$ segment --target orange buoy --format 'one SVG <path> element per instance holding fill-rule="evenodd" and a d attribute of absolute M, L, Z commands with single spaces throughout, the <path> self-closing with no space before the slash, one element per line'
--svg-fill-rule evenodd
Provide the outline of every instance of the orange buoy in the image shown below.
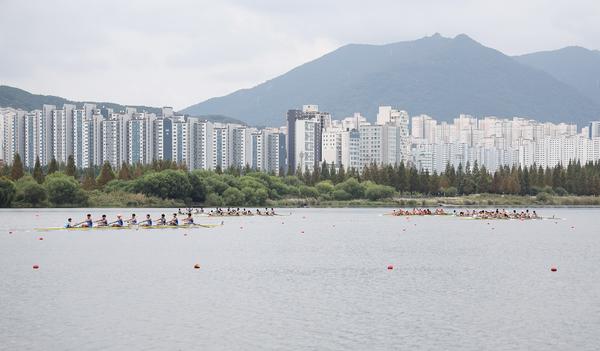
<path fill-rule="evenodd" d="M 553 266 L 549 269 L 553 272 L 556 272 L 557 271 L 557 267 L 555 266 Z"/>
<path fill-rule="evenodd" d="M 195 264 L 194 267 L 194 269 L 199 269 L 200 267 L 200 265 L 199 264 Z"/>
<path fill-rule="evenodd" d="M 33 269 L 39 269 L 39 265 L 35 264 L 37 265 L 33 265 Z"/>
<path fill-rule="evenodd" d="M 393 265 L 388 265 L 387 268 L 389 270 L 393 270 L 394 266 L 393 268 Z"/>

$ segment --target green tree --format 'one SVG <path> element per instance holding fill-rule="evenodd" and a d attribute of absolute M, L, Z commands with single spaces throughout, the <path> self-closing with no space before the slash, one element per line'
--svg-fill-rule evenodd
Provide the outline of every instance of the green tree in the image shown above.
<path fill-rule="evenodd" d="M 215 206 L 220 207 L 218 206 L 223 206 L 224 204 L 223 198 L 218 194 L 214 193 L 211 193 L 207 195 L 206 200 L 206 205 L 211 206 Z"/>
<path fill-rule="evenodd" d="M 47 176 L 45 180 L 44 185 L 48 193 L 49 200 L 52 204 L 60 206 L 63 205 L 85 205 L 87 202 L 87 197 L 81 188 L 79 182 L 72 177 L 59 172 L 55 172 Z"/>
<path fill-rule="evenodd" d="M 207 192 L 207 185 L 204 179 L 201 175 L 201 171 L 195 171 L 187 174 L 188 176 L 191 187 L 190 198 L 191 196 L 192 201 L 199 202 L 205 201 Z"/>
<path fill-rule="evenodd" d="M 53 157 L 48 167 L 48 171 L 47 174 L 49 175 L 58 171 L 59 169 L 58 163 L 57 162 L 55 158 Z"/>
<path fill-rule="evenodd" d="M 15 202 L 19 203 L 23 206 L 31 207 L 35 207 L 45 205 L 47 198 L 47 192 L 45 187 L 38 183 L 30 176 L 25 176 L 18 180 L 15 184 L 16 189 L 16 193 Z"/>
<path fill-rule="evenodd" d="M 23 164 L 20 157 L 19 153 L 15 153 L 12 166 L 11 173 L 11 179 L 15 181 L 19 179 L 24 176 L 24 173 Z"/>
<path fill-rule="evenodd" d="M 317 181 L 317 182 L 321 180 L 326 180 L 330 179 L 330 170 L 329 166 L 326 161 L 323 161 L 321 165 L 320 178 L 322 179 L 318 180 Z"/>
<path fill-rule="evenodd" d="M 44 181 L 44 176 L 39 157 L 37 155 L 33 171 L 33 177 L 36 181 L 38 184 L 42 184 Z"/>
<path fill-rule="evenodd" d="M 10 207 L 15 196 L 16 190 L 14 183 L 9 179 L 5 177 L 0 177 L 0 207 L 5 208 Z"/>
<path fill-rule="evenodd" d="M 365 193 L 365 197 L 373 201 L 387 198 L 391 198 L 395 192 L 394 188 L 389 186 L 383 185 L 374 184 L 370 184 L 366 186 Z"/>
<path fill-rule="evenodd" d="M 242 206 L 245 202 L 245 196 L 243 192 L 236 188 L 232 187 L 229 187 L 223 194 L 223 200 L 226 206 Z"/>
<path fill-rule="evenodd" d="M 352 198 L 356 199 L 364 197 L 364 189 L 363 185 L 359 183 L 357 179 L 353 178 L 349 178 L 343 182 L 336 185 L 335 188 L 337 190 L 342 190 L 349 194 Z"/>
<path fill-rule="evenodd" d="M 103 165 L 99 175 L 96 180 L 97 186 L 102 187 L 112 180 L 115 179 L 115 175 L 112 169 L 110 162 L 106 161 L 105 161 Z"/>
<path fill-rule="evenodd" d="M 66 168 L 65 169 L 65 173 L 67 176 L 71 176 L 75 178 L 77 178 L 77 171 L 73 155 L 69 155 L 67 162 Z"/>
<path fill-rule="evenodd" d="M 169 169 L 159 172 L 149 173 L 140 178 L 135 180 L 134 189 L 136 191 L 151 196 L 157 196 L 164 199 L 191 199 L 192 186 L 186 173 L 182 171 Z"/>

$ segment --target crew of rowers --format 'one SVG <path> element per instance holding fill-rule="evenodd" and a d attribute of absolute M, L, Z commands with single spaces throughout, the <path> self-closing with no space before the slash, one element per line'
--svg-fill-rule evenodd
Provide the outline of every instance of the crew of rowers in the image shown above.
<path fill-rule="evenodd" d="M 177 213 L 173 213 L 172 217 L 169 221 L 163 213 L 160 218 L 153 220 L 150 214 L 146 215 L 145 219 L 138 221 L 136 215 L 132 214 L 130 218 L 124 220 L 121 214 L 116 215 L 116 220 L 109 222 L 106 215 L 104 214 L 98 219 L 94 220 L 91 214 L 87 214 L 83 222 L 73 223 L 72 218 L 68 218 L 65 228 L 80 228 L 103 227 L 121 227 L 138 225 L 141 226 L 177 226 L 181 224 L 178 218 Z M 191 213 L 188 213 L 186 217 L 181 221 L 183 225 L 193 225 L 194 221 Z"/>
<path fill-rule="evenodd" d="M 229 208 L 225 209 L 219 208 L 214 209 L 216 210 L 210 210 L 208 213 L 209 216 L 255 216 L 253 215 L 262 216 L 272 216 L 277 215 L 272 207 L 270 210 L 266 208 L 262 211 L 258 209 L 254 212 L 251 210 L 243 208 L 244 209 L 236 208 Z"/>
<path fill-rule="evenodd" d="M 392 211 L 391 215 L 396 216 L 416 216 L 437 215 L 447 215 L 447 214 L 443 209 L 439 208 L 434 211 L 430 211 L 432 210 L 426 208 L 424 209 L 419 209 L 415 208 L 411 210 L 405 210 L 401 209 L 395 210 Z"/>
<path fill-rule="evenodd" d="M 541 217 L 537 214 L 535 210 L 530 212 L 529 209 L 523 211 L 517 212 L 516 210 L 510 211 L 497 209 L 495 210 L 470 210 L 458 211 L 454 210 L 454 215 L 458 217 L 466 217 L 486 219 L 523 219 L 521 220 L 530 219 L 540 219 Z"/>
<path fill-rule="evenodd" d="M 411 210 L 405 210 L 401 209 L 392 211 L 391 215 L 396 216 L 426 216 L 437 215 L 441 216 L 446 215 L 452 215 L 458 217 L 465 217 L 487 219 L 540 219 L 540 218 L 534 209 L 533 211 L 526 210 L 518 212 L 516 210 L 508 211 L 504 209 L 488 210 L 455 210 L 451 213 L 447 213 L 444 209 L 438 208 L 433 211 L 427 208 L 419 209 L 415 208 Z"/>

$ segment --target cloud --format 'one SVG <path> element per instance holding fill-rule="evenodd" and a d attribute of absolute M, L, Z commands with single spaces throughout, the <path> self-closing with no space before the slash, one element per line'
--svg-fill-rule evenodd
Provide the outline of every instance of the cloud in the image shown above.
<path fill-rule="evenodd" d="M 38 93 L 58 95 L 77 100 L 103 100 L 129 104 L 170 105 L 180 109 L 208 98 L 253 86 L 348 43 L 385 43 L 413 39 L 439 32 L 446 36 L 466 33 L 484 44 L 510 54 L 552 49 L 570 45 L 579 45 L 597 49 L 600 41 L 600 27 L 595 24 L 600 15 L 600 5 L 595 1 L 555 1 L 533 0 L 481 1 L 467 0 L 445 1 L 319 1 L 315 0 L 293 1 L 259 0 L 196 1 L 186 0 L 162 1 L 41 1 L 0 0 L 0 45 L 3 49 L 0 59 L 0 83 L 12 85 Z"/>

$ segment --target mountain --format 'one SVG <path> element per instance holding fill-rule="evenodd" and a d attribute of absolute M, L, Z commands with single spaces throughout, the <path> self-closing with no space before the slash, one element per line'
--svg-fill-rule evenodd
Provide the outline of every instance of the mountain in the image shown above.
<path fill-rule="evenodd" d="M 596 50 L 591 50 L 581 47 L 571 46 L 559 50 L 539 52 L 515 57 L 517 61 L 543 71 L 551 75 L 557 79 L 574 87 L 581 93 L 594 101 L 600 105 L 600 52 Z"/>
<path fill-rule="evenodd" d="M 43 104 L 51 104 L 59 107 L 65 104 L 74 104 L 80 107 L 84 102 L 73 101 L 57 96 L 33 94 L 24 90 L 13 87 L 2 85 L 0 85 L 0 106 L 5 107 L 19 108 L 28 111 L 41 108 Z M 96 105 L 114 109 L 116 112 L 125 110 L 125 106 L 134 107 L 140 111 L 147 111 L 152 113 L 161 114 L 161 108 L 142 106 L 137 106 L 123 105 L 107 102 L 89 102 L 96 104 Z"/>
<path fill-rule="evenodd" d="M 24 90 L 4 85 L 0 85 L 0 107 L 11 107 L 17 109 L 22 109 L 28 111 L 36 109 L 41 109 L 43 104 L 50 104 L 60 107 L 64 104 L 73 104 L 81 107 L 85 102 L 72 101 L 58 96 L 44 95 L 33 94 Z M 161 108 L 145 106 L 138 106 L 124 105 L 107 102 L 89 102 L 95 104 L 100 107 L 112 108 L 115 112 L 124 111 L 126 106 L 130 107 L 134 107 L 139 111 L 145 111 L 159 115 L 162 113 Z M 233 123 L 246 125 L 246 123 L 237 119 L 227 116 L 218 114 L 194 115 L 193 116 L 215 122 L 229 123 Z"/>
<path fill-rule="evenodd" d="M 598 116 L 600 105 L 573 87 L 545 72 L 524 64 L 496 50 L 484 46 L 463 34 L 448 39 L 437 34 L 417 40 L 380 45 L 349 44 L 252 88 L 239 90 L 225 96 L 213 98 L 187 108 L 183 112 L 193 114 L 219 113 L 245 120 L 250 124 L 284 125 L 286 111 L 307 104 L 318 104 L 321 111 L 330 111 L 338 119 L 359 111 L 372 121 L 379 105 L 391 105 L 406 110 L 412 115 L 424 113 L 441 120 L 450 120 L 462 112 L 477 116 L 492 115 L 510 117 L 519 115 L 546 121 L 571 121 L 581 125 Z"/>

